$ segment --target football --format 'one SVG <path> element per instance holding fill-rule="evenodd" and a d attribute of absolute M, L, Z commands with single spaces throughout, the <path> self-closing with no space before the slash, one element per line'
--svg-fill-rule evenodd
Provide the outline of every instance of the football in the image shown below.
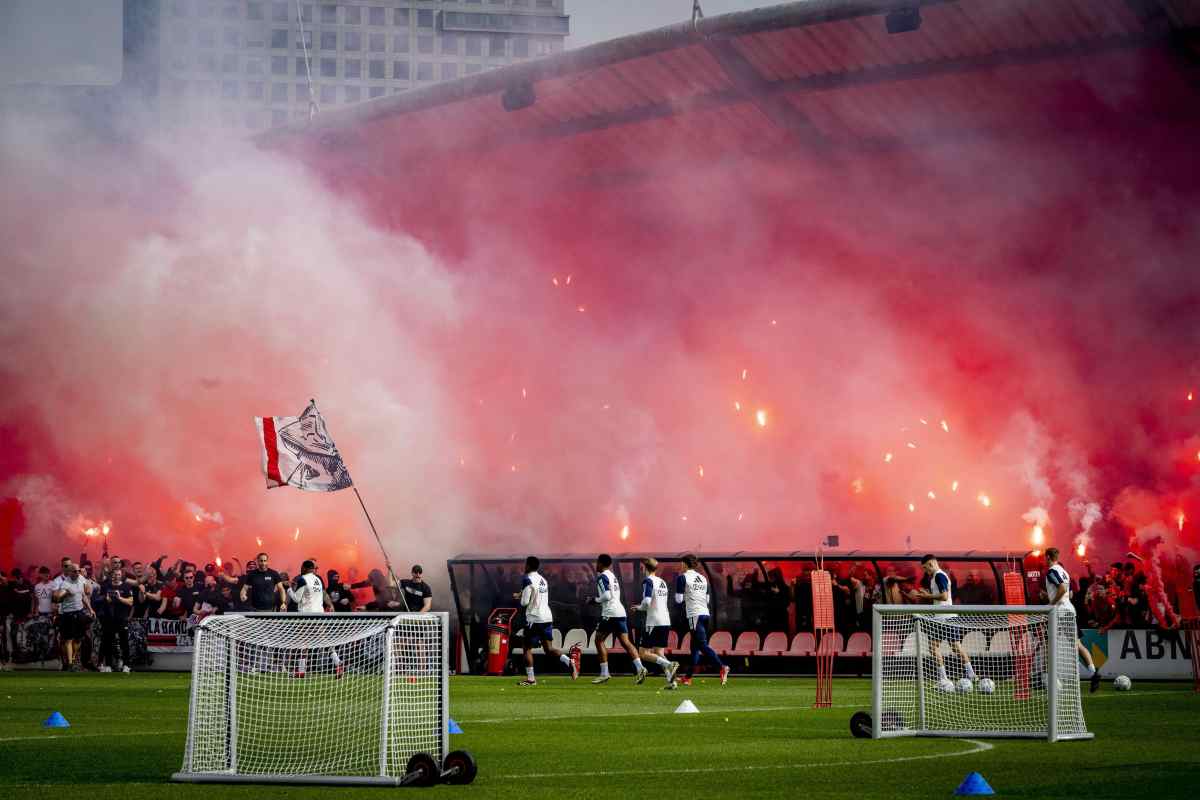
<path fill-rule="evenodd" d="M 991 678 L 985 677 L 979 680 L 978 688 L 979 692 L 991 695 L 995 690 L 995 683 Z"/>
<path fill-rule="evenodd" d="M 964 694 L 969 694 L 974 690 L 974 686 L 971 680 L 964 676 L 963 678 L 959 679 L 956 686 L 957 692 Z"/>
<path fill-rule="evenodd" d="M 938 686 L 939 690 L 945 693 L 954 693 L 956 689 L 955 683 L 948 678 L 939 679 Z"/>
<path fill-rule="evenodd" d="M 1131 689 L 1131 680 L 1128 676 L 1122 675 L 1118 675 L 1114 680 L 1113 684 L 1115 689 L 1119 691 L 1127 691 Z"/>

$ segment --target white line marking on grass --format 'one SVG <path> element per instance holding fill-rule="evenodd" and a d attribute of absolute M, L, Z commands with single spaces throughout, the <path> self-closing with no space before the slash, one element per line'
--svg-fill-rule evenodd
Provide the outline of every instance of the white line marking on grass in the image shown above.
<path fill-rule="evenodd" d="M 458 719 L 459 723 L 482 724 L 491 724 L 532 721 L 569 720 L 585 720 L 600 717 L 623 717 L 669 715 L 672 710 L 664 705 L 663 709 L 648 711 L 632 711 L 616 713 L 589 714 L 585 717 L 575 714 L 536 716 L 512 716 L 501 718 L 469 719 Z M 738 712 L 770 712 L 794 710 L 811 710 L 811 705 L 796 705 L 761 707 L 712 707 L 706 705 L 702 711 L 712 714 Z M 840 708 L 858 708 L 862 706 L 836 706 Z"/>
<path fill-rule="evenodd" d="M 35 741 L 57 739 L 66 739 L 92 737 L 109 737 L 122 736 L 126 737 L 137 736 L 155 736 L 182 733 L 186 733 L 186 729 L 177 729 L 178 730 L 156 731 L 122 732 L 94 733 L 48 734 L 44 735 L 9 737 L 0 738 L 0 742 Z"/>
<path fill-rule="evenodd" d="M 653 768 L 654 774 L 693 774 L 738 771 L 755 771 L 799 769 L 888 764 L 915 761 L 957 757 L 981 753 L 993 749 L 994 745 L 976 740 L 966 739 L 961 741 L 971 744 L 970 748 L 953 752 L 868 760 L 832 762 L 817 762 L 765 765 L 731 766 L 665 769 L 657 766 Z M 551 778 L 586 777 L 603 777 L 637 775 L 646 775 L 646 768 L 634 770 L 609 770 L 599 771 L 500 775 L 496 778 L 506 780 L 521 780 Z"/>

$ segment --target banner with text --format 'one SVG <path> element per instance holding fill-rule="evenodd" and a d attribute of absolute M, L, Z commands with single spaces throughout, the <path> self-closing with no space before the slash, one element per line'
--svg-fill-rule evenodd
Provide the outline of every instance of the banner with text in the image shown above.
<path fill-rule="evenodd" d="M 1082 631 L 1081 638 L 1105 678 L 1125 675 L 1133 679 L 1188 679 L 1192 678 L 1191 643 L 1186 633 L 1176 630 L 1141 629 L 1114 629 L 1104 632 L 1094 629 Z"/>

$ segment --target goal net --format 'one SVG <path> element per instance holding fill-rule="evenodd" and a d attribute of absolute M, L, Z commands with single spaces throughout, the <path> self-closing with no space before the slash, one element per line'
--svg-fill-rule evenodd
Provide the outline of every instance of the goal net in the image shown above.
<path fill-rule="evenodd" d="M 1038 737 L 1050 740 L 1090 738 L 1082 712 L 1076 653 L 1076 627 L 1073 609 L 1061 606 L 970 606 L 876 605 L 873 611 L 873 737 L 912 736 Z"/>
<path fill-rule="evenodd" d="M 226 782 L 366 783 L 397 784 L 412 754 L 427 753 L 440 763 L 448 750 L 448 616 L 444 613 L 402 614 L 246 614 L 208 616 L 199 628 L 195 639 L 187 741 L 182 768 L 174 780 Z"/>

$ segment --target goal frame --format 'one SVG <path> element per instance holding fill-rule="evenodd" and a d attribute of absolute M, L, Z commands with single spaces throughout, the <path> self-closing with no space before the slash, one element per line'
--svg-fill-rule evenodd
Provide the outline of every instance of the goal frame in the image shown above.
<path fill-rule="evenodd" d="M 384 672 L 381 699 L 382 709 L 379 733 L 378 773 L 374 775 L 354 775 L 237 773 L 237 725 L 231 725 L 229 735 L 230 769 L 225 771 L 201 772 L 192 771 L 194 740 L 194 721 L 197 708 L 197 682 L 194 675 L 204 637 L 214 635 L 207 628 L 214 620 L 235 618 L 292 620 L 310 618 L 327 618 L 335 620 L 381 618 L 391 618 L 385 634 L 385 651 L 390 654 L 398 626 L 406 619 L 440 618 L 440 719 L 438 735 L 440 753 L 431 754 L 439 764 L 449 749 L 449 614 L 445 612 L 327 612 L 323 613 L 285 612 L 240 612 L 206 617 L 197 628 L 193 652 L 193 676 L 189 691 L 188 731 L 184 754 L 184 768 L 170 776 L 172 781 L 198 783 L 259 783 L 309 785 L 358 785 L 401 786 L 402 775 L 389 775 L 388 747 L 390 718 L 388 712 L 393 674 L 390 665 Z M 237 666 L 233 647 L 230 651 L 229 679 L 226 696 L 231 719 L 236 719 Z"/>
<path fill-rule="evenodd" d="M 903 614 L 911 616 L 961 615 L 1002 615 L 1025 614 L 1047 616 L 1045 657 L 1047 675 L 1057 676 L 1059 635 L 1057 622 L 1065 610 L 1059 605 L 943 605 L 879 604 L 872 609 L 872 739 L 910 736 L 971 738 L 1044 738 L 1049 742 L 1093 739 L 1094 733 L 1063 733 L 1058 730 L 1058 713 L 1061 698 L 1057 680 L 1046 680 L 1047 719 L 1045 731 L 933 730 L 925 728 L 925 682 L 920 665 L 925 656 L 922 646 L 922 635 L 914 636 L 915 656 L 918 666 L 916 679 L 919 716 L 915 727 L 901 730 L 884 730 L 882 721 L 883 711 L 883 631 L 882 622 L 884 614 Z"/>

